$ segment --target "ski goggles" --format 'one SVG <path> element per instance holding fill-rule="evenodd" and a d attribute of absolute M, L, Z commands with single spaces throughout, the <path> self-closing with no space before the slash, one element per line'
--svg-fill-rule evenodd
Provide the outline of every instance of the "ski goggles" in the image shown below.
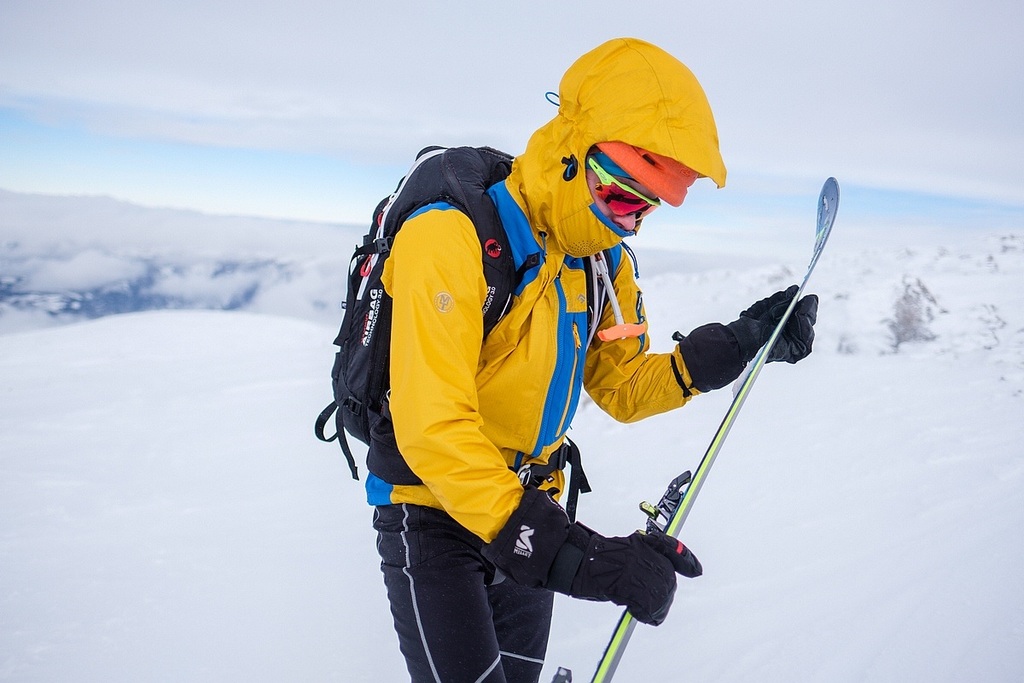
<path fill-rule="evenodd" d="M 622 182 L 614 176 L 599 163 L 594 154 L 587 157 L 587 165 L 597 176 L 599 183 L 593 190 L 595 196 L 603 201 L 615 215 L 623 216 L 635 214 L 638 218 L 662 204 L 659 198 L 650 198 Z"/>

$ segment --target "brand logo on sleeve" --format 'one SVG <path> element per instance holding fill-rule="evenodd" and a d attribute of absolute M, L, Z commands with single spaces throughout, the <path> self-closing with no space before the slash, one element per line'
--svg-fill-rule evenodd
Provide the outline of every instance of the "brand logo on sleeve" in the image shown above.
<path fill-rule="evenodd" d="M 441 291 L 435 296 L 433 302 L 437 310 L 442 313 L 449 313 L 454 307 L 455 301 L 450 293 Z"/>

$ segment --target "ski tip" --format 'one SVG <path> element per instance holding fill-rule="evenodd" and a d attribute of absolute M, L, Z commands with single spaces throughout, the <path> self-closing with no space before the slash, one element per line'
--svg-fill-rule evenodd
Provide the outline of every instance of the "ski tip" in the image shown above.
<path fill-rule="evenodd" d="M 838 201 L 839 193 L 839 185 L 837 179 L 834 177 L 828 177 L 824 183 L 822 189 L 822 195 L 830 195 Z"/>
<path fill-rule="evenodd" d="M 839 188 L 837 180 L 833 177 L 829 177 L 825 182 L 822 187 L 818 202 L 818 233 L 826 232 L 830 228 L 831 224 L 835 217 L 839 202 Z"/>

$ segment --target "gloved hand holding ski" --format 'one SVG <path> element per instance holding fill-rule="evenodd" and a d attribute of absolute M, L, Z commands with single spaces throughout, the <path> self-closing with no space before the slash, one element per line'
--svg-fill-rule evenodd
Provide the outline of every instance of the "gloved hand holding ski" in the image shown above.
<path fill-rule="evenodd" d="M 741 313 L 737 320 L 728 324 L 712 323 L 700 326 L 685 336 L 678 332 L 673 337 L 679 344 L 679 350 L 690 373 L 691 385 L 683 390 L 695 389 L 702 393 L 722 388 L 736 380 L 774 334 L 781 321 L 786 320 L 767 358 L 767 362 L 781 361 L 795 363 L 809 355 L 813 344 L 818 300 L 814 294 L 801 298 L 791 313 L 790 306 L 800 289 L 796 284 L 757 302 Z"/>
<path fill-rule="evenodd" d="M 785 315 L 790 303 L 800 289 L 796 284 L 759 301 L 741 313 L 738 319 L 726 326 L 736 337 L 744 362 L 750 362 L 768 341 L 776 327 Z M 800 299 L 767 357 L 767 362 L 784 361 L 788 363 L 795 363 L 810 354 L 814 338 L 814 324 L 816 320 L 818 300 L 816 295 L 812 294 Z"/>
<path fill-rule="evenodd" d="M 663 622 L 671 606 L 676 588 L 676 573 L 692 578 L 702 574 L 700 562 L 681 542 L 660 532 L 652 533 L 636 532 L 625 537 L 605 537 L 578 523 L 570 523 L 564 510 L 543 491 L 531 488 L 525 491 L 519 507 L 493 542 L 484 547 L 482 554 L 504 573 L 523 585 L 547 588 L 577 598 L 611 602 L 627 608 L 640 622 L 657 625 Z"/>
<path fill-rule="evenodd" d="M 628 608 L 637 620 L 647 624 L 658 625 L 665 620 L 672 603 L 676 587 L 675 573 L 692 579 L 702 574 L 701 564 L 689 549 L 679 541 L 660 532 L 651 534 L 638 531 L 626 537 L 605 537 L 592 532 L 567 592 L 574 597 L 594 600 L 609 601 Z"/>

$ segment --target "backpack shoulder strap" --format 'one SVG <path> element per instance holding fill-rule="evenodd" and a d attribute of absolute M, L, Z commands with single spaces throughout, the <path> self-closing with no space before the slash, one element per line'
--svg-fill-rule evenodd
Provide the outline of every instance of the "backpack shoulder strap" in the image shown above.
<path fill-rule="evenodd" d="M 390 201 L 381 213 L 377 242 L 375 249 L 388 248 L 395 234 L 407 218 L 420 208 L 438 202 L 451 204 L 468 216 L 476 229 L 481 246 L 481 258 L 484 276 L 488 286 L 488 296 L 483 307 L 485 337 L 506 313 L 515 286 L 515 267 L 510 245 L 496 208 L 487 191 L 493 185 L 505 179 L 511 171 L 512 156 L 489 147 L 468 147 L 442 148 L 430 147 L 421 151 L 414 166 L 400 184 Z"/>
<path fill-rule="evenodd" d="M 505 179 L 511 171 L 512 156 L 489 147 L 460 147 L 448 150 L 442 159 L 444 180 L 453 204 L 465 212 L 475 226 L 481 246 L 483 273 L 488 286 L 488 295 L 482 308 L 485 338 L 507 312 L 515 286 L 515 265 L 510 244 L 496 207 L 487 192 L 491 186 Z"/>

